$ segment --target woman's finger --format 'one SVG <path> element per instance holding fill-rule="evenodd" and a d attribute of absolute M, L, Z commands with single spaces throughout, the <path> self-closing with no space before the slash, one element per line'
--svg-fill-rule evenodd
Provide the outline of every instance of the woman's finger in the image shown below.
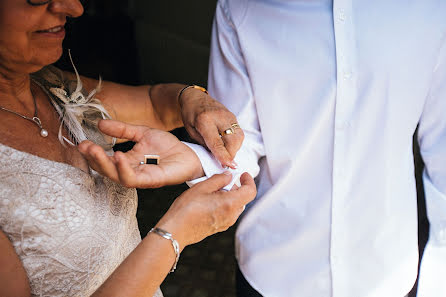
<path fill-rule="evenodd" d="M 208 179 L 195 185 L 193 188 L 197 188 L 197 190 L 202 190 L 208 193 L 211 193 L 216 192 L 220 190 L 225 186 L 230 183 L 232 175 L 229 171 L 225 171 L 224 173 L 220 174 L 216 174 L 211 177 Z"/>
<path fill-rule="evenodd" d="M 99 167 L 97 166 L 96 161 L 92 155 L 92 154 L 90 151 L 94 144 L 90 141 L 83 141 L 82 143 L 78 145 L 78 150 L 85 159 L 87 162 L 89 167 L 100 173 L 101 173 L 101 171 Z"/>
<path fill-rule="evenodd" d="M 102 147 L 99 146 L 90 141 L 85 141 L 78 145 L 78 151 L 82 154 L 89 164 L 89 166 L 99 173 L 106 176 L 115 181 L 118 181 L 118 176 L 116 167 L 111 157 L 108 156 Z"/>
<path fill-rule="evenodd" d="M 233 128 L 233 133 L 231 134 L 224 135 L 221 137 L 224 143 L 226 149 L 230 155 L 232 159 L 234 159 L 243 142 L 244 138 L 244 133 L 242 129 L 238 128 L 234 129 Z"/>
<path fill-rule="evenodd" d="M 128 160 L 128 159 L 124 153 L 117 151 L 119 152 L 115 152 L 116 165 L 118 173 L 119 182 L 123 185 L 127 187 L 139 187 L 136 183 L 136 175 L 134 170 L 131 166 Z"/>
<path fill-rule="evenodd" d="M 233 160 L 237 152 L 240 148 L 244 139 L 244 133 L 238 123 L 236 118 L 233 114 L 228 111 L 220 111 L 221 115 L 215 118 L 221 119 L 225 120 L 214 121 L 225 145 L 225 147 Z"/>
<path fill-rule="evenodd" d="M 226 193 L 223 194 L 226 196 L 232 197 L 230 199 L 234 200 L 242 206 L 247 204 L 252 201 L 255 197 L 257 193 L 257 191 L 255 183 L 253 179 L 249 174 L 245 172 L 241 175 L 240 180 L 241 185 L 238 189 L 232 190 Z"/>
<path fill-rule="evenodd" d="M 196 126 L 197 131 L 198 131 L 204 140 L 206 145 L 211 152 L 222 165 L 223 166 L 228 166 L 234 169 L 236 168 L 233 163 L 233 159 L 225 146 L 225 142 L 224 142 L 216 125 L 212 122 L 208 122 L 203 120 L 198 122 Z"/>
<path fill-rule="evenodd" d="M 203 138 L 200 134 L 194 127 L 187 125 L 185 125 L 186 130 L 191 138 L 195 140 L 199 144 L 205 147 L 206 145 L 206 144 Z"/>
<path fill-rule="evenodd" d="M 131 141 L 138 142 L 140 141 L 144 134 L 150 128 L 143 126 L 138 126 L 129 124 L 114 120 L 101 120 L 98 124 L 99 129 L 104 133 L 110 136 L 122 139 L 126 139 Z"/>

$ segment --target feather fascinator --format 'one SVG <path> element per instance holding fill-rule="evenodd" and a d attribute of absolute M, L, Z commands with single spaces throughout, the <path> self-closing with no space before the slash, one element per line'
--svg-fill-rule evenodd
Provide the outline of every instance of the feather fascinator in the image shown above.
<path fill-rule="evenodd" d="M 99 100 L 93 97 L 101 90 L 101 78 L 99 78 L 99 82 L 95 89 L 88 93 L 83 88 L 82 82 L 72 59 L 70 51 L 69 52 L 69 57 L 76 76 L 76 81 L 65 80 L 62 71 L 53 66 L 48 66 L 31 75 L 32 79 L 48 94 L 52 104 L 58 113 L 61 121 L 58 134 L 59 140 L 64 146 L 66 142 L 71 145 L 76 145 L 85 140 L 89 140 L 101 146 L 106 150 L 110 150 L 114 146 L 116 139 L 103 134 L 99 130 L 97 124 L 100 119 L 110 119 L 112 118 Z M 67 128 L 70 139 L 62 135 L 63 125 Z"/>

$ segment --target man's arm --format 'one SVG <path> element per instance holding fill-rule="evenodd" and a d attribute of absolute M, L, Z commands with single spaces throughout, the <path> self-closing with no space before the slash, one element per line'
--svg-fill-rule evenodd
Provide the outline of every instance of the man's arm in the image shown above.
<path fill-rule="evenodd" d="M 245 135 L 245 139 L 240 150 L 235 157 L 235 161 L 239 166 L 236 173 L 247 171 L 254 177 L 259 173 L 258 159 L 265 155 L 264 150 L 263 141 L 257 116 L 257 112 L 253 92 L 251 86 L 249 74 L 247 70 L 237 34 L 237 26 L 242 19 L 246 7 L 230 7 L 230 4 L 241 6 L 245 6 L 246 1 L 235 1 L 228 3 L 229 1 L 218 1 L 213 27 L 208 86 L 210 94 L 224 104 L 230 111 L 234 113 Z M 207 177 L 223 171 L 220 165 L 213 160 L 212 157 L 207 151 L 202 148 L 192 147 L 199 157 Z M 237 12 L 241 17 L 234 16 L 231 11 Z M 231 134 L 223 137 L 231 137 Z M 234 174 L 234 180 L 238 177 Z"/>
<path fill-rule="evenodd" d="M 419 137 L 420 151 L 425 164 L 425 169 L 423 173 L 423 178 L 426 200 L 427 212 L 430 223 L 430 229 L 429 240 L 425 249 L 421 264 L 418 289 L 418 297 L 446 296 L 446 284 L 444 281 L 444 275 L 446 275 L 446 41 L 440 50 L 438 62 L 434 70 L 432 83 L 429 96 L 427 99 L 419 125 Z"/>

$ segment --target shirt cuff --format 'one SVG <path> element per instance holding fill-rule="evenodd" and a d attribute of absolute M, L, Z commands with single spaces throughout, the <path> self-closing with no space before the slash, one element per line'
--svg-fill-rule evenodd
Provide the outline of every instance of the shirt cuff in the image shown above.
<path fill-rule="evenodd" d="M 220 174 L 226 171 L 231 172 L 232 176 L 231 182 L 223 188 L 223 190 L 230 191 L 234 185 L 240 186 L 240 176 L 244 173 L 237 169 L 232 169 L 230 168 L 226 169 L 222 167 L 218 160 L 215 159 L 212 154 L 200 145 L 190 143 L 186 142 L 182 142 L 194 151 L 200 160 L 205 176 L 200 178 L 185 182 L 190 188 L 194 185 L 207 179 L 215 174 Z"/>

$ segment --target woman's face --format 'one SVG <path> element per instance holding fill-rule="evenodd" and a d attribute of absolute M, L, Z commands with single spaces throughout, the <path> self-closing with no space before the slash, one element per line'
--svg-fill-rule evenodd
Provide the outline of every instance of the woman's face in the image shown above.
<path fill-rule="evenodd" d="M 65 36 L 65 31 L 64 27 L 67 17 L 79 17 L 83 12 L 83 8 L 81 4 L 78 0 L 54 0 L 47 4 L 39 6 L 32 6 L 28 4 L 26 0 L 0 0 L 0 72 L 2 68 L 9 72 L 18 73 L 32 73 L 58 60 L 62 53 L 62 42 Z"/>

